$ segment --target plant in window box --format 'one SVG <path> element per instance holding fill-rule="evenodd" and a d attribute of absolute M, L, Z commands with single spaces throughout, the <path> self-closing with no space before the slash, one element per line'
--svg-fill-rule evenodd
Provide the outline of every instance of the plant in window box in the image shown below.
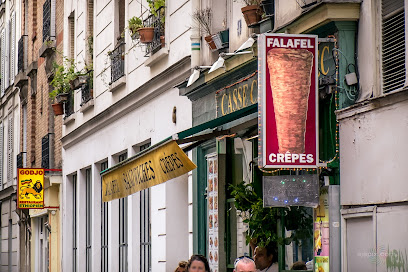
<path fill-rule="evenodd" d="M 246 5 L 245 7 L 241 8 L 244 18 L 248 27 L 257 24 L 261 19 L 263 13 L 261 8 L 260 7 L 262 0 L 242 0 Z"/>
<path fill-rule="evenodd" d="M 193 19 L 197 24 L 200 28 L 202 32 L 206 35 L 204 38 L 212 51 L 216 50 L 217 48 L 214 42 L 211 34 L 212 14 L 212 10 L 209 6 L 208 8 L 196 10 L 193 14 Z"/>
<path fill-rule="evenodd" d="M 139 17 L 133 16 L 128 21 L 128 29 L 130 34 L 133 40 L 139 38 L 139 29 L 143 27 L 143 21 Z"/>
<path fill-rule="evenodd" d="M 282 245 L 287 245 L 294 241 L 300 241 L 304 239 L 312 237 L 313 229 L 313 217 L 308 212 L 306 208 L 299 206 L 287 208 L 276 207 L 268 208 L 263 208 L 263 198 L 255 192 L 253 183 L 246 184 L 244 181 L 236 185 L 230 185 L 231 194 L 235 199 L 234 203 L 239 215 L 243 220 L 244 223 L 248 224 L 248 229 L 245 233 L 246 237 L 246 243 L 251 245 L 251 247 L 257 246 L 266 247 L 270 244 L 275 243 Z M 292 231 L 290 237 L 279 237 L 277 230 L 278 221 L 284 217 L 286 229 Z"/>

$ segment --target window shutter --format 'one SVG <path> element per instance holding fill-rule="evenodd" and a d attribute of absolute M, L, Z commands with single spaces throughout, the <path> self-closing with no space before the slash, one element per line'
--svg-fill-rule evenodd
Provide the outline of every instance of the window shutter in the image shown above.
<path fill-rule="evenodd" d="M 10 30 L 9 23 L 6 24 L 5 35 L 5 46 L 3 47 L 5 52 L 4 54 L 5 62 L 5 69 L 3 74 L 4 84 L 4 91 L 8 88 L 10 84 L 9 81 L 10 78 L 9 73 L 10 69 L 9 71 L 9 49 L 10 44 L 9 42 L 10 34 Z"/>
<path fill-rule="evenodd" d="M 5 75 L 5 50 L 6 46 L 5 35 L 5 30 L 4 28 L 1 32 L 1 44 L 0 48 L 1 52 L 1 79 L 0 77 L 1 83 L 1 96 L 5 95 L 4 94 L 5 88 L 5 79 L 4 81 Z"/>
<path fill-rule="evenodd" d="M 10 54 L 10 85 L 14 84 L 14 80 L 16 73 L 15 74 L 16 68 L 15 70 L 16 64 L 16 57 L 15 59 L 16 52 L 16 27 L 16 19 L 15 21 L 16 16 L 15 12 L 14 12 L 11 17 L 10 28 L 11 33 L 10 38 L 11 43 Z"/>
<path fill-rule="evenodd" d="M 0 189 L 3 189 L 3 166 L 4 150 L 4 146 L 3 129 L 3 123 L 0 123 Z"/>
<path fill-rule="evenodd" d="M 405 62 L 405 23 L 404 0 L 382 0 L 382 62 L 383 84 L 383 88 L 384 92 L 389 92 L 403 87 L 405 83 L 406 71 Z"/>
<path fill-rule="evenodd" d="M 8 150 L 7 155 L 8 153 L 7 162 L 7 182 L 9 186 L 12 184 L 13 178 L 13 132 L 13 117 L 11 113 L 8 119 Z"/>

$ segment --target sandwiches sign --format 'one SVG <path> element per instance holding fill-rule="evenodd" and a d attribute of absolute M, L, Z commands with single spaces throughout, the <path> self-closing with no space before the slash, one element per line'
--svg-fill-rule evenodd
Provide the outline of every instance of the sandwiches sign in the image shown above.
<path fill-rule="evenodd" d="M 259 165 L 263 168 L 315 168 L 318 162 L 318 118 L 317 67 L 318 49 L 317 36 L 311 35 L 267 34 L 261 34 L 258 39 L 258 60 L 259 108 L 260 160 Z"/>

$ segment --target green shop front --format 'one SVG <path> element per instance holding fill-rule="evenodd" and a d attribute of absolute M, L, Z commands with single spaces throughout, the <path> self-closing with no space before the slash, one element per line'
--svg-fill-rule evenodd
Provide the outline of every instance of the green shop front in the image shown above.
<path fill-rule="evenodd" d="M 352 105 L 356 97 L 352 86 L 347 85 L 344 79 L 346 74 L 355 72 L 354 64 L 356 20 L 357 11 L 345 15 L 340 12 L 336 16 L 349 16 L 349 19 L 327 18 L 323 16 L 309 16 L 307 12 L 296 20 L 302 20 L 303 24 L 293 23 L 278 31 L 289 33 L 305 33 L 318 35 L 317 70 L 317 116 L 318 162 L 315 167 L 285 167 L 262 169 L 259 164 L 259 150 L 260 138 L 258 130 L 258 96 L 260 92 L 258 78 L 258 58 L 251 54 L 234 56 L 225 60 L 227 70 L 220 69 L 212 73 L 202 72 L 198 80 L 188 87 L 184 85 L 179 86 L 181 95 L 185 95 L 192 101 L 193 113 L 193 128 L 179 133 L 177 142 L 185 145 L 184 150 L 193 150 L 193 160 L 197 167 L 193 172 L 193 252 L 207 256 L 213 271 L 233 271 L 233 265 L 236 258 L 243 255 L 253 256 L 253 247 L 268 235 L 277 247 L 280 271 L 290 270 L 293 263 L 297 261 L 309 262 L 308 270 L 323 271 L 340 271 L 340 229 L 338 127 L 335 116 L 335 110 Z M 273 197 L 277 184 L 294 181 L 299 182 L 309 182 L 318 189 L 318 197 L 316 205 L 296 205 L 276 207 L 267 207 L 266 198 Z M 311 193 L 306 187 L 296 186 L 289 189 L 301 197 Z M 328 9 L 338 9 L 340 5 L 321 4 L 316 6 L 314 12 L 318 13 Z M 264 231 L 259 232 L 258 240 L 249 238 L 260 225 Z M 258 219 L 268 213 L 268 221 Z M 248 203 L 242 200 L 248 197 L 252 200 Z M 353 9 L 359 9 L 359 5 L 352 5 Z M 264 181 L 276 184 L 267 186 Z"/>

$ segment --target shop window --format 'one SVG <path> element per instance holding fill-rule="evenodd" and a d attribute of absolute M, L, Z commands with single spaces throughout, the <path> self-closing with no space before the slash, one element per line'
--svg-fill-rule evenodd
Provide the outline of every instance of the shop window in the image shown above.
<path fill-rule="evenodd" d="M 119 199 L 119 271 L 123 272 L 128 271 L 128 196 L 123 198 Z M 118 161 L 121 162 L 127 159 L 127 152 L 122 154 L 118 156 Z"/>
<path fill-rule="evenodd" d="M 151 271 L 151 230 L 150 203 L 150 199 L 151 195 L 150 188 L 148 188 L 139 192 L 140 196 L 140 272 L 147 272 Z M 144 150 L 150 147 L 152 143 L 148 142 L 139 146 L 139 152 Z"/>
<path fill-rule="evenodd" d="M 405 27 L 405 5 L 404 0 L 383 0 L 381 5 L 382 17 L 382 69 L 383 91 L 388 92 L 400 89 L 406 86 L 406 56 Z"/>
<path fill-rule="evenodd" d="M 108 253 L 109 255 L 108 246 L 108 237 L 109 239 L 108 232 L 109 217 L 108 210 L 108 202 L 102 202 L 101 206 L 101 272 L 108 272 Z M 101 163 L 101 171 L 108 169 L 108 161 Z"/>
<path fill-rule="evenodd" d="M 86 248 L 86 270 L 87 272 L 92 271 L 91 266 L 92 268 L 92 181 L 91 168 L 85 169 L 86 195 Z"/>
<path fill-rule="evenodd" d="M 78 262 L 77 251 L 77 232 L 78 230 L 77 225 L 78 221 L 77 214 L 77 176 L 76 174 L 72 176 L 72 199 L 73 207 L 72 211 L 73 225 L 73 272 L 77 271 Z"/>

